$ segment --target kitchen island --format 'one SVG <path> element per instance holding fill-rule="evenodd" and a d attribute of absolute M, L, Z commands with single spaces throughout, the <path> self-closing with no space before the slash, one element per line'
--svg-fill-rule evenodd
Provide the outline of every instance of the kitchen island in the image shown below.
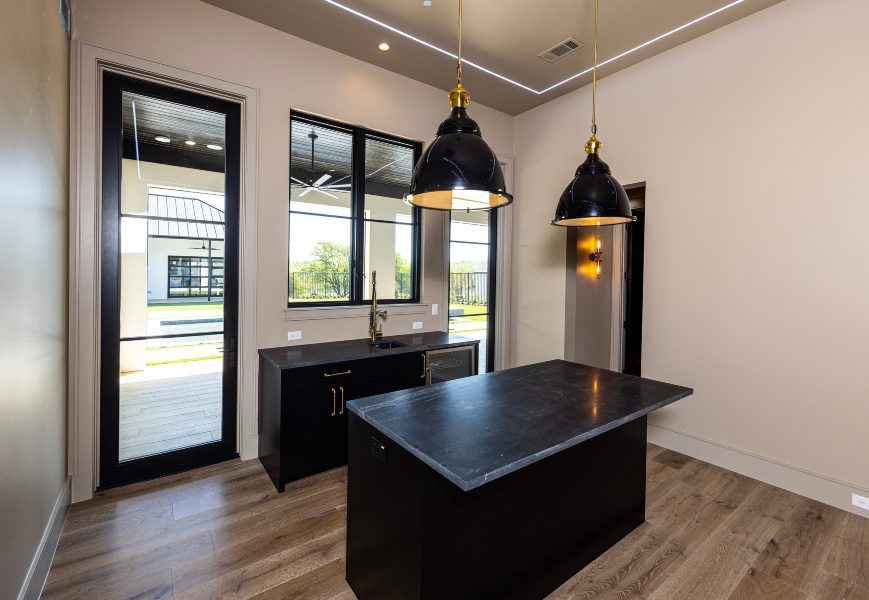
<path fill-rule="evenodd" d="M 496 598 L 503 599 L 538 599 L 544 597 L 645 520 L 646 414 L 692 394 L 692 389 L 557 360 L 348 402 L 349 431 L 347 547 L 347 580 L 360 600 Z"/>

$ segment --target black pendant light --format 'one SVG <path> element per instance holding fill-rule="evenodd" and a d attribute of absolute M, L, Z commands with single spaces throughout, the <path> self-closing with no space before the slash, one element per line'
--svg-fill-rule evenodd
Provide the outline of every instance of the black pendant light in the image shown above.
<path fill-rule="evenodd" d="M 469 92 L 462 86 L 462 0 L 459 0 L 459 47 L 457 61 L 457 85 L 449 94 L 449 101 L 452 111 L 449 117 L 441 123 L 434 141 L 425 149 L 414 169 L 410 191 L 404 198 L 409 204 L 423 208 L 441 210 L 481 210 L 494 208 L 510 204 L 513 198 L 506 190 L 503 174 L 497 157 L 483 139 L 478 124 L 468 116 L 466 111 L 469 101 Z"/>
<path fill-rule="evenodd" d="M 627 195 L 624 189 L 612 175 L 609 166 L 601 160 L 599 154 L 602 144 L 596 137 L 596 80 L 598 57 L 598 0 L 595 0 L 594 13 L 594 65 L 593 69 L 592 136 L 585 145 L 586 159 L 576 170 L 575 177 L 564 191 L 558 203 L 552 224 L 562 226 L 599 226 L 623 224 L 634 220 Z"/>

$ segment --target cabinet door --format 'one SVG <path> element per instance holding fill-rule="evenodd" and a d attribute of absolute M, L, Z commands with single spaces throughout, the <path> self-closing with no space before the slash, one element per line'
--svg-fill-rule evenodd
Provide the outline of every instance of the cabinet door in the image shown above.
<path fill-rule="evenodd" d="M 348 399 L 355 399 L 425 385 L 425 373 L 424 354 L 420 352 L 398 354 L 382 356 L 366 360 L 364 367 L 359 369 L 358 376 L 354 376 L 352 382 L 352 392 Z"/>
<path fill-rule="evenodd" d="M 342 393 L 346 394 L 346 383 L 349 374 L 335 375 L 348 371 L 347 364 L 340 363 L 326 367 L 316 367 L 293 370 L 286 383 L 287 388 L 283 427 L 286 433 L 284 438 L 286 451 L 284 462 L 287 466 L 285 473 L 287 481 L 331 469 L 346 463 L 346 417 L 343 410 Z"/>

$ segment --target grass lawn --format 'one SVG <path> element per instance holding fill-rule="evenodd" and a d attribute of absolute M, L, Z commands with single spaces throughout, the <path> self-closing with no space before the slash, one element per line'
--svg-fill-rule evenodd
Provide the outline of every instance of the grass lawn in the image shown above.
<path fill-rule="evenodd" d="M 152 302 L 148 304 L 148 312 L 191 311 L 204 310 L 222 310 L 223 306 L 223 301 L 214 300 L 210 302 L 206 301 L 172 302 Z"/>

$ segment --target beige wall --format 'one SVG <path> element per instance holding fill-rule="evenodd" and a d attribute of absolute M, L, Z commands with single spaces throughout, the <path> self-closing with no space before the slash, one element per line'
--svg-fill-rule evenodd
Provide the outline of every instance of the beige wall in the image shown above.
<path fill-rule="evenodd" d="M 66 479 L 66 350 L 68 106 L 68 41 L 59 18 L 57 0 L 34 0 L 26 2 L 0 1 L 0 162 L 0 341 L 0 541 L 0 599 L 17 597 Z"/>
<path fill-rule="evenodd" d="M 287 330 L 303 329 L 303 343 L 365 336 L 367 317 L 357 316 L 335 319 L 334 309 L 325 320 L 313 321 L 323 315 L 311 312 L 303 321 L 286 322 L 294 316 L 285 315 L 287 258 L 287 201 L 289 194 L 289 110 L 293 108 L 420 141 L 429 141 L 449 110 L 446 97 L 449 73 L 445 74 L 444 89 L 436 89 L 194 0 L 155 0 L 144 3 L 133 0 L 75 0 L 74 9 L 77 27 L 75 39 L 250 87 L 259 90 L 257 244 L 257 343 L 259 347 L 287 345 Z M 424 255 L 423 304 L 439 303 L 446 296 L 441 265 L 443 216 L 435 213 L 426 215 L 424 226 Z M 472 103 L 470 114 L 479 122 L 487 140 L 497 154 L 508 157 L 512 152 L 512 116 Z M 394 315 L 383 328 L 389 334 L 411 331 L 412 320 L 423 320 L 426 331 L 443 327 L 442 316 L 432 317 L 429 310 L 425 315 Z M 473 91 L 473 78 L 481 75 L 472 74 L 466 83 Z M 347 316 L 359 311 L 347 310 Z"/>
<path fill-rule="evenodd" d="M 91 267 L 96 259 L 96 237 L 91 228 L 97 219 L 97 124 L 98 88 L 96 78 L 98 58 L 247 97 L 242 139 L 247 143 L 243 174 L 242 247 L 247 250 L 242 257 L 242 348 L 240 379 L 240 451 L 243 458 L 256 457 L 256 348 L 287 345 L 287 331 L 303 330 L 303 343 L 362 337 L 368 329 L 364 307 L 286 310 L 289 174 L 289 110 L 296 109 L 420 141 L 429 141 L 449 110 L 446 95 L 450 73 L 445 74 L 444 89 L 436 89 L 194 0 L 74 0 L 73 99 L 75 147 L 82 150 L 73 157 L 77 202 L 73 229 L 77 232 L 75 285 L 76 345 L 85 364 L 95 355 L 94 323 L 96 286 Z M 413 321 L 423 321 L 423 331 L 446 328 L 445 309 L 433 317 L 429 305 L 446 301 L 443 241 L 446 220 L 439 212 L 424 216 L 422 306 L 389 308 L 390 316 L 383 329 L 386 335 L 411 332 Z M 77 368 L 73 402 L 74 501 L 89 498 L 96 483 L 95 429 L 98 388 L 93 369 L 82 363 Z M 474 103 L 470 110 L 496 154 L 509 158 L 513 148 L 513 117 Z M 473 91 L 474 73 L 466 82 Z M 247 332 L 256 329 L 254 344 Z"/>
<path fill-rule="evenodd" d="M 832 4 L 807 0 L 788 0 L 600 81 L 598 120 L 604 157 L 623 184 L 646 180 L 646 210 L 643 375 L 695 387 L 694 396 L 656 414 L 652 422 L 808 472 L 869 489 L 869 382 L 864 375 L 869 335 L 869 278 L 865 275 L 869 257 L 869 173 L 866 144 L 869 133 L 869 80 L 867 76 L 869 2 L 845 0 Z M 588 135 L 590 90 L 585 88 L 518 116 L 514 133 L 517 195 L 514 255 L 516 362 L 526 363 L 562 355 L 565 324 L 558 318 L 565 299 L 564 232 L 548 225 L 557 200 L 582 157 L 581 147 Z"/>

